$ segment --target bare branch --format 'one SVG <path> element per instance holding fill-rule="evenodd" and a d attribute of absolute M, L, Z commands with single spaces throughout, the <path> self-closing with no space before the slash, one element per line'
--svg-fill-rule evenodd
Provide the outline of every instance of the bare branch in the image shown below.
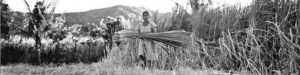
<path fill-rule="evenodd" d="M 27 7 L 27 11 L 28 10 L 30 15 L 32 15 L 32 13 L 29 5 L 27 1 L 25 0 L 24 1 Z"/>

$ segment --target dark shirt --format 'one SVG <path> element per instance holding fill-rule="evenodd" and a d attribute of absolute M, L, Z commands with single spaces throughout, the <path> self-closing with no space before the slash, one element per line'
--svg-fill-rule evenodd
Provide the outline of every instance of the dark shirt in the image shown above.
<path fill-rule="evenodd" d="M 123 28 L 120 23 L 119 21 L 115 21 L 117 22 L 112 22 L 106 23 L 107 28 L 109 28 L 104 32 L 106 32 L 106 36 L 104 38 L 108 41 L 109 45 L 110 48 L 112 48 L 113 38 L 114 34 L 115 36 L 115 32 L 117 32 L 123 30 Z"/>
<path fill-rule="evenodd" d="M 121 22 L 115 21 L 117 22 L 110 22 L 106 24 L 108 29 L 106 31 L 108 34 L 109 38 L 113 38 L 112 37 L 116 31 L 117 32 L 123 30 L 123 28 L 120 23 Z"/>

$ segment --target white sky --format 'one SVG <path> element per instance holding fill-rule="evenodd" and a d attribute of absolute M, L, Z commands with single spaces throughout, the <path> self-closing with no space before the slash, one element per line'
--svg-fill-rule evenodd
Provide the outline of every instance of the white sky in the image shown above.
<path fill-rule="evenodd" d="M 56 11 L 54 11 L 59 13 L 64 12 L 74 12 L 87 11 L 89 10 L 103 8 L 112 6 L 117 5 L 123 5 L 132 6 L 143 7 L 148 8 L 153 10 L 157 10 L 160 12 L 169 12 L 172 10 L 172 6 L 174 6 L 174 2 L 176 2 L 180 4 L 181 5 L 186 7 L 189 0 L 46 0 L 46 2 L 50 2 L 57 1 L 56 4 Z M 15 11 L 20 11 L 24 12 L 26 11 L 26 7 L 24 1 L 24 0 L 4 0 L 4 2 L 8 3 L 10 8 Z M 213 3 L 215 7 L 222 4 L 227 4 L 232 5 L 238 3 L 239 3 L 243 6 L 247 5 L 251 3 L 251 0 L 213 0 Z M 28 1 L 31 8 L 32 11 L 34 5 L 36 1 L 43 1 L 41 0 L 25 0 L 27 1 Z"/>

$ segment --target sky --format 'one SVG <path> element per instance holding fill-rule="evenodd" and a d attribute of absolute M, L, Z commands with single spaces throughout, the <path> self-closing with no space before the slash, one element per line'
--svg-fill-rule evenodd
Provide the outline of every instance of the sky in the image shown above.
<path fill-rule="evenodd" d="M 188 7 L 188 1 L 190 0 L 46 0 L 46 2 L 53 2 L 56 6 L 56 13 L 71 12 L 77 12 L 86 11 L 94 9 L 98 9 L 112 6 L 119 5 L 133 6 L 140 7 L 144 7 L 153 10 L 157 10 L 160 12 L 164 13 L 169 12 L 171 11 L 173 6 L 175 5 L 174 2 L 176 2 L 180 5 L 185 6 L 183 7 Z M 252 0 L 213 0 L 214 7 L 221 6 L 219 5 L 225 4 L 232 5 L 236 4 L 240 4 L 243 6 L 249 5 L 250 4 Z M 24 0 L 4 0 L 4 2 L 8 3 L 10 8 L 14 11 L 20 11 L 25 12 L 26 10 L 26 6 L 24 2 Z M 29 4 L 32 10 L 36 1 L 43 1 L 41 0 L 26 0 Z"/>

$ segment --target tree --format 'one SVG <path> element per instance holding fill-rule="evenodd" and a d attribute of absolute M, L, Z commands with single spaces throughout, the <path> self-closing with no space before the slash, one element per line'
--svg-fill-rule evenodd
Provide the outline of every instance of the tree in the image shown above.
<path fill-rule="evenodd" d="M 28 12 L 26 17 L 25 20 L 26 20 L 25 23 L 26 25 L 23 27 L 18 26 L 14 25 L 14 29 L 15 28 L 19 31 L 15 33 L 14 33 L 22 36 L 30 38 L 34 38 L 35 42 L 35 48 L 38 52 L 38 59 L 39 65 L 41 62 L 41 47 L 42 43 L 41 42 L 42 38 L 50 37 L 49 36 L 48 34 L 52 31 L 54 31 L 54 28 L 50 27 L 53 25 L 53 18 L 55 7 L 50 7 L 53 5 L 49 4 L 45 4 L 45 1 L 40 1 L 36 2 L 36 4 L 33 10 L 30 9 L 29 5 L 26 0 L 24 0 L 25 3 L 27 7 Z M 50 10 L 51 8 L 50 12 L 47 12 L 49 8 Z"/>
<path fill-rule="evenodd" d="M 9 38 L 9 33 L 10 25 L 12 21 L 12 15 L 9 8 L 8 4 L 4 3 L 3 0 L 1 0 L 1 7 L 0 5 L 1 9 L 1 37 L 7 39 Z"/>

